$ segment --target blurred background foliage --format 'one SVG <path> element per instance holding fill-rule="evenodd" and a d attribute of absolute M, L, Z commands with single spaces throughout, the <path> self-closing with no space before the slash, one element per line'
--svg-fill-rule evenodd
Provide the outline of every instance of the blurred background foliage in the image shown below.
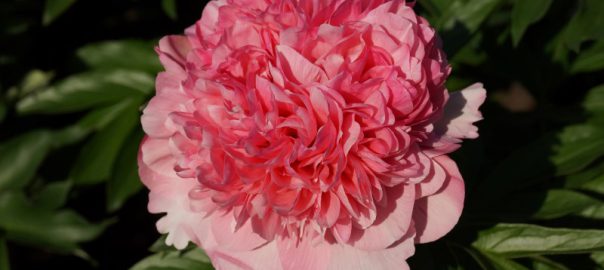
<path fill-rule="evenodd" d="M 3 0 L 0 6 L 0 270 L 70 267 L 77 269 L 212 269 L 206 256 L 193 246 L 181 252 L 165 246 L 153 226 L 157 217 L 146 212 L 147 195 L 138 179 L 136 161 L 138 145 L 143 135 L 139 122 L 140 111 L 154 91 L 154 76 L 162 69 L 153 48 L 161 36 L 180 33 L 199 18 L 205 2 L 188 0 L 118 0 L 96 1 L 58 0 Z M 453 156 L 460 166 L 467 188 L 466 208 L 458 226 L 442 240 L 417 247 L 416 255 L 410 260 L 412 269 L 532 269 L 547 270 L 580 269 L 604 269 L 604 16 L 604 0 L 417 0 L 416 9 L 438 29 L 454 72 L 447 84 L 452 92 L 478 81 L 483 81 L 489 92 L 483 111 L 485 120 L 480 123 L 481 138 L 466 143 Z"/>

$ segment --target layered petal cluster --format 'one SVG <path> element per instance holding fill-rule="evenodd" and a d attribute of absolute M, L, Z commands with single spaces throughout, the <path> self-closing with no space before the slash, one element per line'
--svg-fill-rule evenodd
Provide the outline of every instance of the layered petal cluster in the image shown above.
<path fill-rule="evenodd" d="M 461 139 L 478 137 L 474 122 L 482 118 L 478 108 L 486 97 L 480 83 L 449 95 L 443 84 L 451 71 L 438 38 L 425 19 L 416 15 L 411 4 L 404 1 L 368 0 L 217 0 L 207 4 L 200 20 L 182 35 L 162 38 L 157 51 L 166 70 L 157 76 L 155 95 L 144 110 L 142 124 L 146 134 L 139 152 L 139 174 L 149 190 L 149 212 L 167 214 L 157 222 L 158 231 L 168 234 L 167 243 L 183 249 L 190 240 L 205 249 L 217 269 L 405 269 L 405 259 L 414 254 L 414 244 L 433 241 L 445 235 L 457 223 L 463 207 L 464 185 L 456 164 L 446 155 L 458 148 Z"/>

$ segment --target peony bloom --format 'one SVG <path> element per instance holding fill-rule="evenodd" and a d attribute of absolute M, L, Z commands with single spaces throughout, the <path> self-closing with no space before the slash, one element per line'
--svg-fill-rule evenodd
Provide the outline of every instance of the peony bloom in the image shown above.
<path fill-rule="evenodd" d="M 142 125 L 147 135 L 140 148 L 139 172 L 143 182 L 150 189 L 148 210 L 153 213 L 167 213 L 157 223 L 158 231 L 168 234 L 166 242 L 182 249 L 191 241 L 204 249 L 217 269 L 408 269 L 405 260 L 414 253 L 414 244 L 434 241 L 449 232 L 460 218 L 464 199 L 464 183 L 456 165 L 447 155 L 458 148 L 461 139 L 478 137 L 474 122 L 482 118 L 478 108 L 486 97 L 480 83 L 449 95 L 443 84 L 451 71 L 436 34 L 425 19 L 416 15 L 411 4 L 401 0 L 220 0 L 209 2 L 197 23 L 186 30 L 186 36 L 169 36 L 162 39 L 157 50 L 166 71 L 158 74 L 156 95 L 144 110 Z"/>

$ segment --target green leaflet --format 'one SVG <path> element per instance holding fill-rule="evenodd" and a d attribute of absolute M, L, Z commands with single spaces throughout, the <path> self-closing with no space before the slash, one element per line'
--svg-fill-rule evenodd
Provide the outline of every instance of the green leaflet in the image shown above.
<path fill-rule="evenodd" d="M 604 40 L 600 40 L 589 48 L 580 53 L 573 63 L 570 69 L 571 73 L 581 73 L 592 72 L 604 69 Z"/>
<path fill-rule="evenodd" d="M 153 48 L 157 45 L 157 41 L 129 40 L 118 40 L 114 41 L 107 41 L 89 44 L 77 50 L 77 57 L 92 68 L 99 69 L 125 69 L 137 71 L 143 71 L 148 73 L 154 75 L 163 69 L 159 61 L 157 54 Z"/>
<path fill-rule="evenodd" d="M 77 0 L 46 0 L 46 5 L 44 9 L 43 19 L 43 23 L 44 25 L 48 25 L 71 7 L 76 1 Z"/>
<path fill-rule="evenodd" d="M 483 269 L 498 270 L 527 270 L 529 269 L 520 264 L 510 259 L 504 257 L 484 250 L 478 249 L 466 249 L 470 254 L 477 262 Z"/>
<path fill-rule="evenodd" d="M 130 270 L 173 270 L 188 270 L 192 269 L 197 270 L 210 270 L 214 269 L 210 263 L 208 258 L 200 248 L 194 248 L 194 249 L 183 252 L 176 251 L 160 252 L 150 256 L 142 260 L 132 267 Z"/>
<path fill-rule="evenodd" d="M 51 149 L 52 143 L 52 132 L 45 130 L 39 130 L 23 134 L 0 145 L 0 172 L 0 190 L 17 189 L 25 187 L 34 177 L 37 169 L 41 164 L 48 153 Z"/>
<path fill-rule="evenodd" d="M 137 156 L 140 142 L 142 141 L 143 136 L 140 131 L 137 130 L 127 138 L 116 160 L 114 171 L 107 184 L 107 207 L 108 211 L 116 211 L 123 205 L 128 198 L 138 192 L 143 187 L 138 174 Z"/>
<path fill-rule="evenodd" d="M 98 224 L 94 224 L 87 221 L 76 213 L 70 210 L 62 210 L 56 211 L 37 207 L 30 203 L 27 199 L 21 192 L 16 191 L 14 192 L 6 192 L 0 193 L 0 223 L 0 227 L 6 234 L 7 239 L 18 242 L 65 253 L 71 253 L 77 251 L 80 243 L 92 240 L 99 236 L 102 232 L 110 223 L 109 221 Z"/>
<path fill-rule="evenodd" d="M 533 0 L 529 1 L 523 0 L 515 0 L 511 16 L 511 31 L 512 39 L 514 46 L 517 46 L 528 27 L 532 24 L 540 20 L 547 12 L 553 0 Z"/>
<path fill-rule="evenodd" d="M 42 113 L 47 114 L 73 112 L 111 104 L 129 98 L 138 98 L 143 97 L 150 93 L 153 88 L 154 82 L 153 77 L 144 72 L 127 70 L 111 70 L 109 71 L 95 71 L 74 75 L 50 87 L 28 95 L 17 103 L 17 111 L 22 114 Z"/>
<path fill-rule="evenodd" d="M 105 128 L 95 134 L 83 147 L 78 158 L 72 168 L 70 177 L 76 185 L 84 185 L 95 184 L 106 180 L 110 177 L 117 157 L 127 137 L 138 124 L 139 118 L 138 107 L 134 106 L 139 102 L 134 102 L 116 119 Z"/>
<path fill-rule="evenodd" d="M 595 251 L 604 250 L 604 230 L 593 230 L 554 228 L 543 227 L 530 224 L 499 224 L 491 228 L 480 232 L 477 239 L 472 245 L 477 248 L 507 257 L 524 257 L 536 255 L 561 254 L 588 253 Z"/>

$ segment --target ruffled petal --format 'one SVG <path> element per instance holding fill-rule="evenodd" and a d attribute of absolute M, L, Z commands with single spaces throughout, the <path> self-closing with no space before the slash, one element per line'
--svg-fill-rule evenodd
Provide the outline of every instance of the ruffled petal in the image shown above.
<path fill-rule="evenodd" d="M 420 198 L 428 196 L 433 194 L 439 191 L 442 187 L 445 182 L 445 180 L 449 177 L 447 173 L 441 164 L 435 161 L 435 158 L 430 158 L 431 163 L 429 175 L 421 182 L 416 186 L 417 191 L 416 192 L 416 198 Z"/>
<path fill-rule="evenodd" d="M 435 132 L 442 133 L 446 136 L 459 139 L 473 139 L 478 137 L 478 128 L 472 124 L 482 119 L 482 115 L 478 109 L 482 105 L 486 98 L 486 91 L 481 83 L 476 83 L 460 91 L 451 94 L 445 106 L 443 116 L 439 121 L 435 123 Z"/>
<path fill-rule="evenodd" d="M 237 227 L 237 221 L 232 213 L 214 213 L 212 228 L 212 232 L 217 243 L 223 250 L 231 252 L 236 251 L 247 251 L 252 250 L 266 243 L 267 241 L 254 231 L 251 220 L 249 220 L 238 228 Z"/>
<path fill-rule="evenodd" d="M 157 48 L 160 58 L 162 64 L 168 72 L 180 73 L 184 73 L 187 55 L 191 50 L 191 46 L 186 36 L 181 36 L 173 35 L 171 36 L 167 36 L 161 39 L 159 43 L 159 47 Z"/>
<path fill-rule="evenodd" d="M 293 269 L 318 269 L 316 270 L 324 269 L 329 262 L 331 250 L 330 245 L 324 242 L 320 243 L 316 243 L 313 245 L 312 241 L 308 239 L 304 239 L 300 242 L 295 239 L 284 238 L 286 239 L 277 239 L 277 246 L 279 250 L 279 256 L 281 260 L 282 269 L 286 270 Z"/>
<path fill-rule="evenodd" d="M 329 262 L 325 268 L 318 268 L 328 270 L 362 270 L 371 269 L 375 270 L 410 269 L 405 260 L 414 254 L 415 249 L 413 239 L 415 233 L 412 227 L 401 239 L 393 244 L 389 247 L 384 249 L 372 251 L 367 251 L 355 248 L 348 245 L 329 245 L 331 255 Z"/>
<path fill-rule="evenodd" d="M 311 62 L 292 48 L 284 45 L 277 45 L 276 50 L 281 70 L 284 72 L 284 75 L 298 83 L 303 84 L 308 84 L 314 82 L 319 82 L 324 81 L 327 77 L 322 69 Z"/>
<path fill-rule="evenodd" d="M 173 73 L 163 72 L 158 75 L 156 82 L 156 91 L 157 95 L 150 100 L 143 111 L 143 115 L 141 117 L 141 124 L 146 134 L 153 137 L 167 137 L 173 134 L 177 130 L 170 123 L 169 114 L 179 110 L 181 105 L 186 102 L 187 96 L 180 90 L 180 81 Z"/>
<path fill-rule="evenodd" d="M 157 223 L 157 228 L 160 233 L 167 233 L 166 244 L 173 245 L 178 249 L 182 249 L 186 247 L 189 241 L 193 241 L 199 237 L 194 232 L 200 225 L 201 220 L 198 213 L 192 212 L 188 204 L 190 203 L 187 195 L 191 189 L 197 185 L 196 181 L 192 179 L 183 179 L 165 172 L 156 168 L 166 167 L 161 164 L 170 163 L 171 155 L 165 155 L 162 143 L 158 144 L 152 139 L 144 139 L 138 159 L 139 173 L 143 182 L 150 190 L 148 208 L 149 212 L 154 213 L 167 213 Z"/>
<path fill-rule="evenodd" d="M 217 270 L 254 270 L 258 269 L 267 270 L 285 270 L 282 266 L 276 242 L 273 241 L 257 249 L 250 251 L 239 251 L 241 252 L 226 251 L 219 248 L 211 249 L 206 249 L 207 255 L 209 256 L 213 266 Z"/>
<path fill-rule="evenodd" d="M 476 83 L 460 91 L 452 93 L 449 97 L 443 111 L 442 117 L 434 123 L 434 129 L 430 137 L 423 145 L 427 148 L 425 151 L 429 156 L 435 156 L 450 153 L 458 149 L 462 139 L 474 139 L 478 137 L 478 129 L 473 123 L 482 119 L 482 115 L 479 110 L 486 98 L 486 91 L 481 83 Z"/>
<path fill-rule="evenodd" d="M 168 139 L 159 139 L 151 138 L 146 136 L 143 140 L 140 147 L 138 156 L 139 174 L 143 182 L 148 188 L 152 188 L 156 184 L 161 184 L 165 179 L 158 176 L 177 179 L 179 178 L 174 171 L 174 166 L 176 162 L 171 152 L 169 145 Z"/>
<path fill-rule="evenodd" d="M 349 241 L 351 245 L 359 249 L 366 250 L 380 250 L 386 248 L 403 237 L 409 229 L 415 200 L 415 188 L 411 185 L 407 185 L 401 184 L 389 189 L 387 195 L 388 202 L 384 208 L 378 207 L 376 222 L 372 225 L 364 230 L 353 228 L 352 234 Z"/>
<path fill-rule="evenodd" d="M 421 243 L 431 242 L 440 238 L 449 232 L 457 223 L 462 212 L 465 194 L 464 183 L 455 162 L 446 156 L 440 156 L 433 159 L 443 167 L 447 174 L 448 178 L 441 189 L 436 193 L 430 196 L 424 197 L 416 201 L 416 205 L 413 214 L 413 219 L 417 234 L 415 241 Z"/>

